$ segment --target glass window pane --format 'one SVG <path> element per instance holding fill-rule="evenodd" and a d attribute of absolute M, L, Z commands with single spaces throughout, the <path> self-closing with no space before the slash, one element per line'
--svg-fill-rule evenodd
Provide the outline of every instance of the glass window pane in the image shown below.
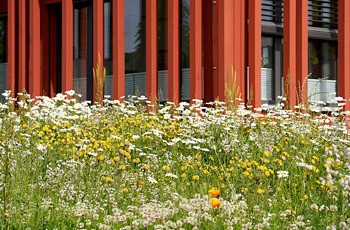
<path fill-rule="evenodd" d="M 125 95 L 146 95 L 146 64 L 145 60 L 146 46 L 146 25 L 145 4 L 145 0 L 125 0 Z"/>
<path fill-rule="evenodd" d="M 273 46 L 273 37 L 268 37 L 262 36 L 261 41 L 261 56 L 262 54 L 261 61 L 261 99 L 263 100 L 272 101 L 273 99 Z"/>
<path fill-rule="evenodd" d="M 168 99 L 168 47 L 167 40 L 168 42 L 167 29 L 167 0 L 158 0 L 158 98 L 160 101 L 164 101 Z"/>
<path fill-rule="evenodd" d="M 180 88 L 181 94 L 181 100 L 190 100 L 190 4 L 189 0 L 181 0 L 180 11 L 180 47 L 181 51 L 180 56 L 181 80 Z"/>
<path fill-rule="evenodd" d="M 83 101 L 87 100 L 87 48 L 88 50 L 87 43 L 87 36 L 88 38 L 87 29 L 88 25 L 87 24 L 87 7 L 83 7 L 79 8 L 74 8 L 74 39 L 73 43 L 74 49 L 73 54 L 74 52 L 73 67 L 73 87 L 76 92 L 82 94 L 81 100 Z"/>
<path fill-rule="evenodd" d="M 113 44 L 112 33 L 113 29 L 112 18 L 112 1 L 110 0 L 105 0 L 104 7 L 104 66 L 106 70 L 105 84 L 104 93 L 106 95 L 110 95 L 113 99 Z"/>
<path fill-rule="evenodd" d="M 314 95 L 310 98 L 313 100 L 320 100 L 326 102 L 330 102 L 332 98 L 334 98 L 336 94 L 337 74 L 337 43 L 333 42 L 310 40 L 309 43 L 309 54 L 308 67 L 310 75 L 308 83 L 308 89 L 309 95 Z"/>
<path fill-rule="evenodd" d="M 6 47 L 7 39 L 7 33 L 6 35 L 7 29 L 7 18 L 5 17 L 0 17 L 0 101 L 2 101 L 3 103 L 4 98 L 1 94 L 7 89 L 7 77 L 8 73 L 7 69 L 7 51 Z"/>

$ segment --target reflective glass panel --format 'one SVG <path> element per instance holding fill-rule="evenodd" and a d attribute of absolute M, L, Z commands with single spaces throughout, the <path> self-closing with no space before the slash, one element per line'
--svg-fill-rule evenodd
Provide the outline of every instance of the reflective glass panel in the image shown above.
<path fill-rule="evenodd" d="M 1 95 L 7 88 L 8 83 L 7 82 L 8 71 L 7 64 L 7 51 L 6 47 L 7 39 L 7 33 L 6 35 L 7 29 L 7 18 L 5 17 L 0 17 L 0 98 L 1 102 L 3 100 L 3 96 Z"/>
<path fill-rule="evenodd" d="M 314 40 L 309 40 L 309 46 L 308 69 L 310 74 L 308 82 L 309 89 L 309 95 L 313 95 L 312 100 L 320 100 L 325 102 L 329 102 L 336 95 L 337 73 L 337 43 L 335 42 L 322 41 Z"/>
<path fill-rule="evenodd" d="M 181 100 L 190 100 L 190 1 L 188 0 L 181 0 L 180 3 L 180 39 L 180 59 L 181 77 L 180 86 Z"/>
<path fill-rule="evenodd" d="M 111 0 L 105 0 L 104 7 L 104 66 L 106 70 L 106 72 L 104 94 L 113 97 L 113 44 L 112 33 L 113 29 L 112 18 L 112 4 L 113 4 Z"/>
<path fill-rule="evenodd" d="M 168 47 L 167 40 L 168 42 L 167 29 L 167 0 L 158 0 L 158 98 L 160 101 L 164 101 L 168 99 Z"/>
<path fill-rule="evenodd" d="M 145 4 L 145 0 L 125 0 L 125 95 L 146 95 L 146 67 L 145 63 L 146 43 L 146 25 Z"/>

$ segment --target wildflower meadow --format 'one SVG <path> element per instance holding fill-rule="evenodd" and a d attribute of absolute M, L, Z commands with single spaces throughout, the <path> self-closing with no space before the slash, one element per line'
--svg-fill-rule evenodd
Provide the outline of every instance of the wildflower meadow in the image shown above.
<path fill-rule="evenodd" d="M 178 105 L 169 102 L 155 106 L 145 97 L 131 97 L 122 101 L 105 99 L 102 104 L 91 105 L 87 102 L 79 102 L 79 95 L 72 90 L 52 98 L 43 96 L 32 99 L 26 94 L 20 94 L 15 99 L 8 90 L 4 95 L 7 103 L 0 104 L 0 229 L 205 229 L 350 229 L 350 137 L 348 118 L 349 113 L 341 111 L 342 102 L 330 113 L 321 113 L 318 106 L 307 110 L 283 110 L 283 98 L 276 106 L 253 109 L 242 104 L 233 109 L 227 109 L 225 103 L 218 101 L 206 104 L 196 100 L 191 103 L 182 102 Z"/>

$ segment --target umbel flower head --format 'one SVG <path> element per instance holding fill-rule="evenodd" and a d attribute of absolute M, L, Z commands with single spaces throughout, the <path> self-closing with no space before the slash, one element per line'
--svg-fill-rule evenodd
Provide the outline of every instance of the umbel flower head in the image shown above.
<path fill-rule="evenodd" d="M 215 198 L 211 198 L 213 199 L 210 199 L 210 202 L 213 208 L 215 208 L 221 205 L 223 203 L 221 201 Z"/>
<path fill-rule="evenodd" d="M 220 195 L 220 190 L 214 189 L 210 189 L 208 192 L 211 196 L 215 198 L 216 197 L 219 195 Z"/>

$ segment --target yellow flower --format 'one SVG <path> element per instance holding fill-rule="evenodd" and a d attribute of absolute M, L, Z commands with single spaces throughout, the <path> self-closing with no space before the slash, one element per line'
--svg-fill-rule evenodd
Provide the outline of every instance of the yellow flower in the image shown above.
<path fill-rule="evenodd" d="M 220 190 L 212 189 L 211 189 L 207 192 L 211 195 L 213 196 L 211 197 L 215 197 L 214 198 L 218 196 L 219 194 L 220 196 Z"/>
<path fill-rule="evenodd" d="M 223 203 L 217 199 L 213 199 L 215 198 L 211 199 L 210 198 L 210 202 L 213 208 L 215 208 L 221 205 Z"/>
<path fill-rule="evenodd" d="M 264 190 L 263 189 L 259 189 L 258 188 L 257 193 L 260 194 L 264 193 Z"/>
<path fill-rule="evenodd" d="M 267 170 L 266 169 L 265 174 L 266 176 L 270 176 L 270 172 Z"/>
<path fill-rule="evenodd" d="M 197 175 L 195 175 L 191 178 L 194 180 L 200 181 L 199 180 L 199 176 Z"/>

